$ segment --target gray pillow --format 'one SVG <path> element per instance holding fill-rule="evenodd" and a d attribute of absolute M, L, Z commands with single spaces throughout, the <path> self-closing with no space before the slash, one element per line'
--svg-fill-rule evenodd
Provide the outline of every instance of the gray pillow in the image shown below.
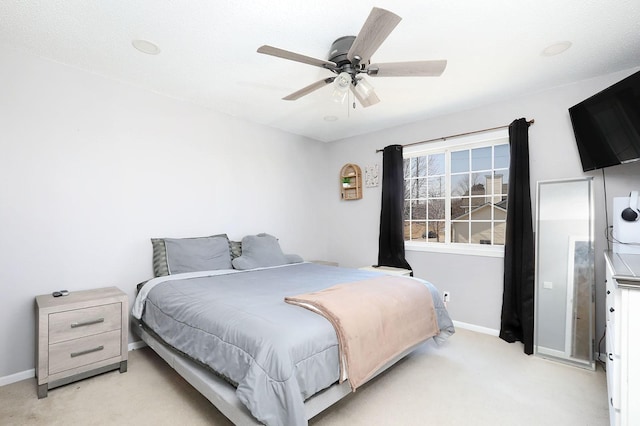
<path fill-rule="evenodd" d="M 164 239 L 167 256 L 168 270 L 170 274 L 225 269 L 232 269 L 229 247 L 229 240 L 225 237 L 204 237 L 206 238 Z"/>
<path fill-rule="evenodd" d="M 157 277 L 170 275 L 167 259 L 167 255 L 165 243 L 165 238 L 153 238 L 151 239 L 153 250 L 153 258 L 152 256 L 154 276 Z M 217 234 L 212 236 L 202 237 L 186 238 L 186 240 L 192 240 L 206 238 L 222 237 L 228 241 L 227 234 Z"/>
<path fill-rule="evenodd" d="M 241 270 L 252 269 L 260 267 L 265 267 L 283 265 L 289 263 L 286 257 L 283 253 L 280 247 L 277 239 L 273 236 L 268 234 L 263 233 L 257 235 L 245 236 L 242 240 L 242 255 L 233 259 L 232 263 L 234 268 Z"/>

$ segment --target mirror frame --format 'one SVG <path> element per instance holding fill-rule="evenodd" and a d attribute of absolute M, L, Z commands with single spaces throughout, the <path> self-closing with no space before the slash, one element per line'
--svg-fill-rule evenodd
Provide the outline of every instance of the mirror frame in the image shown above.
<path fill-rule="evenodd" d="M 593 177 L 574 178 L 538 181 L 536 192 L 535 264 L 535 290 L 534 295 L 535 299 L 534 330 L 534 354 L 539 357 L 565 363 L 579 367 L 595 370 L 596 366 L 595 353 L 595 280 L 594 217 L 594 200 Z M 566 355 L 567 335 L 565 331 L 565 355 L 555 355 L 539 350 L 539 328 L 540 289 L 543 284 L 540 278 L 540 195 L 541 187 L 545 185 L 568 183 L 584 181 L 587 185 L 587 191 L 589 211 L 588 240 L 581 239 L 576 241 L 588 241 L 588 249 L 589 269 L 587 274 L 590 279 L 590 285 L 589 322 L 589 359 L 586 360 Z M 567 289 L 569 279 L 573 271 L 568 272 L 567 279 Z M 569 318 L 570 313 L 565 311 L 565 318 Z M 570 265 L 568 261 L 566 266 L 567 271 Z M 570 253 L 573 247 L 569 247 Z M 565 330 L 567 326 L 565 321 Z"/>

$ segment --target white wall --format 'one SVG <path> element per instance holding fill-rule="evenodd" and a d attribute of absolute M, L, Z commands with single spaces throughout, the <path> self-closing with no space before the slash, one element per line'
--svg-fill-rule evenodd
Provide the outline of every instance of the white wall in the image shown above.
<path fill-rule="evenodd" d="M 233 240 L 256 232 L 269 232 L 279 237 L 284 251 L 299 254 L 308 259 L 326 257 L 324 200 L 329 194 L 321 179 L 327 145 L 211 112 L 203 108 L 155 94 L 0 46 L 0 219 L 0 378 L 34 368 L 34 296 L 60 289 L 77 290 L 116 285 L 133 297 L 135 284 L 152 277 L 150 237 L 165 236 L 197 236 L 226 232 Z"/>
<path fill-rule="evenodd" d="M 431 119 L 363 136 L 355 137 L 330 144 L 328 172 L 335 182 L 330 183 L 334 196 L 330 198 L 328 224 L 331 231 L 328 251 L 336 261 L 345 266 L 371 265 L 377 262 L 377 243 L 381 188 L 365 188 L 363 200 L 356 201 L 340 201 L 338 194 L 338 172 L 343 163 L 350 162 L 363 166 L 382 162 L 382 155 L 374 152 L 391 144 L 405 144 L 508 124 L 520 117 L 535 119 L 535 124 L 529 128 L 532 206 L 535 212 L 536 181 L 587 176 L 594 176 L 596 215 L 596 305 L 597 341 L 604 331 L 604 262 L 602 253 L 606 248 L 604 237 L 605 221 L 602 171 L 583 173 L 568 113 L 568 108 L 636 71 L 635 69 L 616 73 L 480 108 Z M 499 330 L 502 300 L 503 258 L 495 258 L 409 251 L 406 256 L 416 276 L 429 280 L 441 289 L 451 292 L 450 313 L 455 320 L 495 330 Z M 611 211 L 612 197 L 628 195 L 630 189 L 640 189 L 640 162 L 606 169 L 608 205 Z"/>

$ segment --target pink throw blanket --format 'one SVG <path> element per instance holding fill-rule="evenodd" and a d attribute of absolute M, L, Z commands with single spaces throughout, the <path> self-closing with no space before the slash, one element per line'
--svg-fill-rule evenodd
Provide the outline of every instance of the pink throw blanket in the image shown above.
<path fill-rule="evenodd" d="M 284 298 L 287 303 L 298 305 L 325 316 L 335 328 L 338 338 L 341 359 L 345 359 L 349 383 L 353 391 L 367 381 L 383 366 L 406 350 L 439 333 L 439 329 L 431 293 L 425 285 L 410 278 L 394 276 L 381 276 L 351 283 L 341 284 L 320 291 Z M 344 377 L 341 364 L 341 383 Z"/>

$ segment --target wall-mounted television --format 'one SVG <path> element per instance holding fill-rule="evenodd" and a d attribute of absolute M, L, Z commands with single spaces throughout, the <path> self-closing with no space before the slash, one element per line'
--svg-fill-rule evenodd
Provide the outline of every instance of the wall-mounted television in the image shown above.
<path fill-rule="evenodd" d="M 584 172 L 634 161 L 640 160 L 640 71 L 639 71 L 570 108 L 569 112 Z"/>

